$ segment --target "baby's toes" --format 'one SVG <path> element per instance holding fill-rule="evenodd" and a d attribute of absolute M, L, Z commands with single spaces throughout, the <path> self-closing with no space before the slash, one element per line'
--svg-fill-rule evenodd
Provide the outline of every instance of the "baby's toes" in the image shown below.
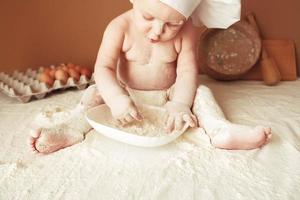
<path fill-rule="evenodd" d="M 40 136 L 41 132 L 42 129 L 37 127 L 31 127 L 30 132 L 29 130 L 30 137 L 37 138 Z"/>
<path fill-rule="evenodd" d="M 271 133 L 271 129 L 269 127 L 257 126 L 258 127 L 254 127 L 256 128 L 254 129 L 258 135 L 257 134 L 256 138 L 260 138 L 262 139 L 257 139 L 262 141 L 261 144 L 262 142 L 261 146 L 265 145 L 271 138 L 272 134 Z"/>
<path fill-rule="evenodd" d="M 36 144 L 36 142 L 39 138 L 41 134 L 41 130 L 39 129 L 31 129 L 30 131 L 30 135 L 28 139 L 27 138 L 27 142 L 30 148 L 33 152 L 38 152 L 35 146 Z"/>
<path fill-rule="evenodd" d="M 272 138 L 272 134 L 271 129 L 270 127 L 266 127 L 265 129 L 266 141 L 267 142 Z"/>
<path fill-rule="evenodd" d="M 32 137 L 28 139 L 28 143 L 30 150 L 34 153 L 38 153 L 37 149 L 36 149 L 35 145 L 37 138 L 34 138 Z"/>

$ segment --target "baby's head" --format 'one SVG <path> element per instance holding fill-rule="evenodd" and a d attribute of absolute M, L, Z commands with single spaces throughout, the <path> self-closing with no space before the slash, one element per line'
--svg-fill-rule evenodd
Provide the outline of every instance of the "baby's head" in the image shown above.
<path fill-rule="evenodd" d="M 160 42 L 169 40 L 175 37 L 182 27 L 186 21 L 186 17 L 179 13 L 179 12 L 163 3 L 159 0 L 130 0 L 133 4 L 133 10 L 134 18 L 137 28 L 152 42 Z"/>
<path fill-rule="evenodd" d="M 195 26 L 200 26 L 204 25 L 210 28 L 227 28 L 236 22 L 240 20 L 241 6 L 241 0 L 129 0 L 133 3 L 134 17 L 137 28 L 150 40 L 154 41 L 166 41 L 174 38 L 188 18 L 191 17 L 192 21 Z"/>

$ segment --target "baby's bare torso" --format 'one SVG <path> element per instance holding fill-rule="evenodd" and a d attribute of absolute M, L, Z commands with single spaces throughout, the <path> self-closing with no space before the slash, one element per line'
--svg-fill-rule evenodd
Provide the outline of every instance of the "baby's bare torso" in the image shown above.
<path fill-rule="evenodd" d="M 118 67 L 118 79 L 124 84 L 134 89 L 143 90 L 161 90 L 166 89 L 170 87 L 174 84 L 176 77 L 176 65 L 178 53 L 179 43 L 179 39 L 176 37 L 168 41 L 164 42 L 151 43 L 146 37 L 137 31 L 134 25 L 129 25 L 128 31 L 129 32 L 125 33 L 125 37 L 122 48 L 122 52 L 120 57 L 120 61 Z"/>

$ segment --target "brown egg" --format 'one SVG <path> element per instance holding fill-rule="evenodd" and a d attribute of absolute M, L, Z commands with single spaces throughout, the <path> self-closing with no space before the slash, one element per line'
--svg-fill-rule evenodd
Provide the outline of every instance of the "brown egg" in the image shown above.
<path fill-rule="evenodd" d="M 61 63 L 59 66 L 63 67 L 67 65 L 63 64 L 65 63 Z"/>
<path fill-rule="evenodd" d="M 59 65 L 55 67 L 56 70 L 61 69 L 63 68 L 61 67 L 63 66 Z"/>
<path fill-rule="evenodd" d="M 55 74 L 56 70 L 55 69 L 51 69 L 48 74 L 52 79 L 55 79 Z"/>
<path fill-rule="evenodd" d="M 82 75 L 84 75 L 88 78 L 91 78 L 92 74 L 92 70 L 90 68 L 86 67 L 82 67 L 80 71 L 81 76 Z"/>
<path fill-rule="evenodd" d="M 69 62 L 68 64 L 67 62 L 67 67 L 70 68 L 75 68 L 75 64 Z"/>
<path fill-rule="evenodd" d="M 67 81 L 69 76 L 67 72 L 61 69 L 57 69 L 59 70 L 56 70 L 55 74 L 55 78 L 56 80 L 60 80 L 62 83 L 62 84 L 66 84 Z"/>
<path fill-rule="evenodd" d="M 47 84 L 48 87 L 52 87 L 53 83 L 54 83 L 54 79 L 50 77 L 50 75 L 48 73 L 44 72 L 40 73 L 38 76 L 38 80 Z"/>
<path fill-rule="evenodd" d="M 43 70 L 43 72 L 49 74 L 50 70 L 51 70 L 50 67 L 45 67 Z"/>
<path fill-rule="evenodd" d="M 50 67 L 51 71 L 52 69 L 56 69 L 56 66 L 52 65 Z"/>
<path fill-rule="evenodd" d="M 62 70 L 66 71 L 67 73 L 68 71 L 68 67 L 64 65 L 63 67 L 62 65 Z"/>
<path fill-rule="evenodd" d="M 80 73 L 80 72 L 82 68 L 80 65 L 77 65 L 73 68 Z"/>
<path fill-rule="evenodd" d="M 73 68 L 69 68 L 68 72 L 69 76 L 74 78 L 76 82 L 77 81 L 80 79 L 80 73 L 74 69 Z"/>

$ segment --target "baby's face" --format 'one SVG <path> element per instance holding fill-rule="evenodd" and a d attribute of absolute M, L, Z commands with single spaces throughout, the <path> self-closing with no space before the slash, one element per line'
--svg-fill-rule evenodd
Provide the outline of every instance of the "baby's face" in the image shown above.
<path fill-rule="evenodd" d="M 172 8 L 164 4 L 158 0 L 130 0 L 133 4 L 134 15 L 134 19 L 137 27 L 152 43 L 166 41 L 174 38 L 181 28 L 186 20 L 184 16 Z"/>

